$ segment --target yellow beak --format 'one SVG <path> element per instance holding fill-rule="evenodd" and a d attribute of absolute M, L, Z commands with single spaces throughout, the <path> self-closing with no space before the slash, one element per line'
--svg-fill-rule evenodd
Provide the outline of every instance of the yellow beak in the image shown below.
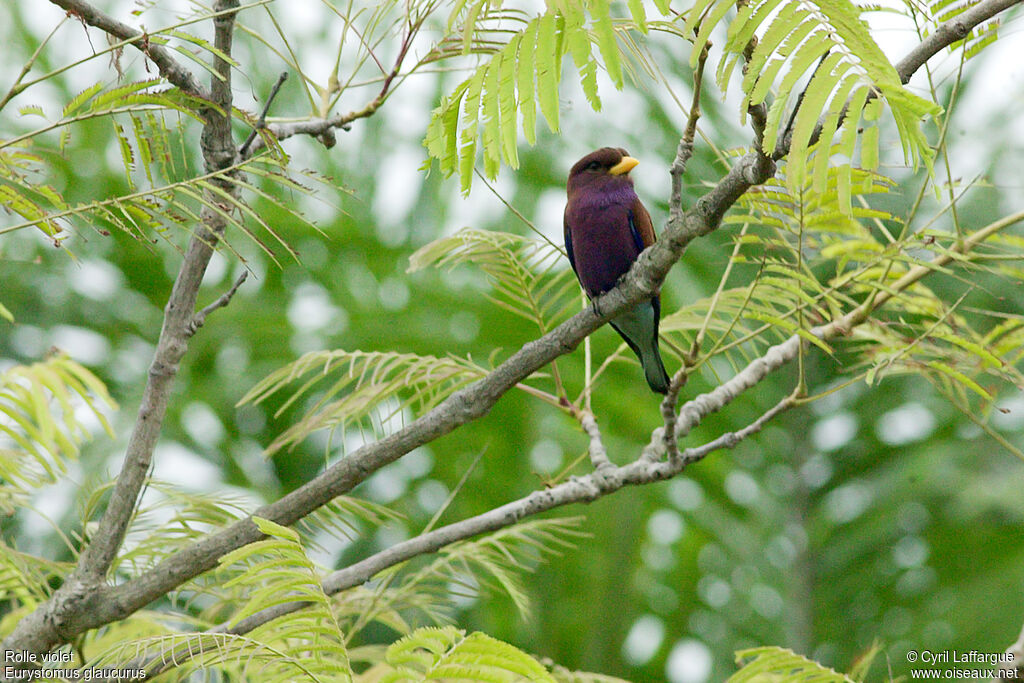
<path fill-rule="evenodd" d="M 640 163 L 637 159 L 629 156 L 625 156 L 615 165 L 608 170 L 609 173 L 613 175 L 621 175 L 627 173 Z"/>

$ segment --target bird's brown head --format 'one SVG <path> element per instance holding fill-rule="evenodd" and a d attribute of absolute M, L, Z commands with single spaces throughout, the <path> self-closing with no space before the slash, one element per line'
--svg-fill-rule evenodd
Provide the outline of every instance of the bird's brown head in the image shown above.
<path fill-rule="evenodd" d="M 629 155 L 625 149 L 619 148 L 605 147 L 594 151 L 585 156 L 576 163 L 570 171 L 567 186 L 568 195 L 571 195 L 582 188 L 590 186 L 602 186 L 609 182 L 621 182 L 632 186 L 632 182 L 628 175 L 629 171 L 640 162 Z"/>

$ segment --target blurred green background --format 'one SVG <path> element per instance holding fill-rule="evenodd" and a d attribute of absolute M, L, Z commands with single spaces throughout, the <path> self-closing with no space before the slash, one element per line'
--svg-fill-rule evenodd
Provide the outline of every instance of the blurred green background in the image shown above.
<path fill-rule="evenodd" d="M 530 615 L 518 615 L 508 597 L 493 593 L 458 601 L 456 620 L 564 665 L 644 681 L 691 683 L 724 679 L 732 670 L 735 649 L 762 644 L 785 645 L 843 671 L 877 639 L 886 652 L 873 672 L 907 673 L 907 649 L 1001 651 L 1015 639 L 1024 619 L 1024 465 L 938 396 L 927 383 L 908 376 L 871 386 L 856 382 L 803 409 L 790 411 L 734 450 L 715 453 L 671 482 L 624 490 L 592 505 L 558 512 L 585 515 L 588 538 L 524 578 L 534 603 Z M 260 211 L 299 251 L 300 263 L 281 253 L 278 266 L 241 235 L 229 238 L 255 276 L 194 338 L 181 372 L 157 457 L 156 476 L 195 490 L 240 492 L 254 502 L 269 501 L 305 482 L 360 437 L 314 439 L 268 460 L 260 453 L 299 413 L 274 417 L 266 407 L 234 407 L 254 382 L 307 350 L 338 348 L 504 358 L 538 332 L 487 299 L 487 279 L 475 268 L 407 273 L 409 255 L 429 241 L 467 226 L 524 233 L 528 230 L 481 181 L 463 198 L 455 182 L 419 169 L 425 156 L 420 144 L 432 107 L 463 75 L 427 73 L 404 82 L 378 114 L 341 133 L 331 151 L 303 138 L 284 143 L 296 166 L 313 168 L 333 178 L 337 189 L 317 188 L 323 202 L 294 197 L 323 233 L 276 218 L 271 205 Z M 98 373 L 120 404 L 118 441 L 100 437 L 88 447 L 77 472 L 35 502 L 63 529 L 76 525 L 76 485 L 117 472 L 185 235 L 172 234 L 144 241 L 82 225 L 61 251 L 28 230 L 0 236 L 0 299 L 17 323 L 0 322 L 0 363 L 30 363 L 57 345 Z M 406 514 L 408 518 L 342 545 L 327 543 L 316 560 L 339 568 L 422 528 L 480 453 L 483 458 L 440 521 L 452 522 L 527 494 L 583 453 L 587 443 L 575 423 L 522 393 L 510 393 L 486 416 L 374 475 L 356 493 Z M 574 161 L 598 145 L 624 146 L 643 162 L 632 175 L 658 226 L 665 222 L 671 160 L 685 117 L 675 101 L 689 101 L 685 47 L 659 37 L 650 48 L 667 81 L 661 84 L 641 75 L 620 94 L 602 81 L 603 112 L 593 113 L 568 75 L 562 95 L 563 134 L 543 133 L 535 148 L 521 148 L 521 169 L 502 171 L 493 188 L 545 234 L 560 242 L 565 175 Z M 953 175 L 986 179 L 958 208 L 974 226 L 1020 206 L 1024 66 L 994 49 L 967 64 L 950 140 Z M 632 360 L 614 363 L 592 401 L 613 461 L 634 459 L 658 422 L 657 403 Z M 86 125 L 76 130 L 63 157 L 49 156 L 57 185 L 72 203 L 127 192 L 120 157 L 108 127 Z M 665 285 L 663 311 L 715 290 L 734 236 L 726 228 L 692 245 Z M 46 4 L 8 3 L 0 30 L 8 51 L 0 78 L 6 84 L 63 13 Z M 686 442 L 694 444 L 750 422 L 788 392 L 794 377 L 782 371 L 706 422 Z M 113 81 L 114 73 L 104 59 L 90 61 L 24 93 L 15 104 L 38 103 L 51 112 L 94 80 Z M 239 38 L 238 106 L 255 111 L 281 66 L 251 61 L 259 46 Z M 706 95 L 702 132 L 722 148 L 747 144 L 750 134 L 736 126 L 735 106 L 712 87 Z M 301 12 L 322 12 L 319 3 L 296 3 L 290 21 L 308 60 L 329 61 L 339 30 L 328 21 L 303 21 Z M 26 513 L 0 522 L 22 549 L 68 559 L 43 519 Z M 89 53 L 83 28 L 72 20 L 43 57 L 42 72 Z M 1004 392 L 990 423 L 1013 443 L 1024 447 L 1024 398 Z M 687 205 L 724 171 L 704 142 L 687 168 Z M 243 266 L 223 248 L 203 285 L 201 305 L 223 293 Z M 836 385 L 844 359 L 813 354 L 809 370 L 812 393 Z M 1021 312 L 1024 294 L 979 281 L 975 303 Z M 924 178 L 894 167 L 898 190 L 884 200 L 894 214 L 911 201 Z M 291 78 L 274 105 L 275 116 L 302 116 L 308 112 L 296 78 Z M 620 339 L 607 327 L 592 336 L 598 362 L 617 347 Z M 581 348 L 559 363 L 578 391 L 583 357 Z M 0 122 L 5 138 L 31 126 L 8 106 Z M 946 56 L 939 67 L 940 91 L 949 93 L 956 60 Z M 375 90 L 355 88 L 339 109 L 359 108 Z M 173 11 L 158 6 L 143 15 L 146 23 L 172 23 Z M 687 397 L 714 386 L 709 374 L 690 381 Z M 185 123 L 186 148 L 197 149 L 198 128 Z M 129 73 L 144 73 L 138 54 L 124 54 Z M 110 3 L 110 11 L 125 18 L 132 3 Z M 891 56 L 899 57 L 906 30 L 893 42 Z"/>

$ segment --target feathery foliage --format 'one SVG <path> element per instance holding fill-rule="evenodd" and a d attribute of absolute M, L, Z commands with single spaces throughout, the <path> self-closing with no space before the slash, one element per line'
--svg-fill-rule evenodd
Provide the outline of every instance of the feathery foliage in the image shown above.
<path fill-rule="evenodd" d="M 430 680 L 460 680 L 502 683 L 526 680 L 534 682 L 555 683 L 555 680 L 539 662 L 517 648 L 479 632 L 469 633 L 451 626 L 421 628 L 390 646 L 385 659 L 393 670 L 379 679 L 381 683 L 411 683 Z"/>
<path fill-rule="evenodd" d="M 888 213 L 860 205 L 844 210 L 852 199 L 839 193 L 840 187 L 848 187 L 857 201 L 890 191 L 891 183 L 886 178 L 864 170 L 826 168 L 826 192 L 818 193 L 808 177 L 795 195 L 790 193 L 787 178 L 775 179 L 746 193 L 738 202 L 738 210 L 725 218 L 727 224 L 742 226 L 716 293 L 667 314 L 660 329 L 676 343 L 687 347 L 699 340 L 708 357 L 722 352 L 734 368 L 742 367 L 771 344 L 795 333 L 830 353 L 831 349 L 808 331 L 814 326 L 842 315 L 859 303 L 851 294 L 852 283 L 883 261 L 886 248 L 878 242 L 869 225 L 894 220 Z M 746 285 L 729 287 L 730 283 L 745 274 L 750 278 Z M 893 249 L 893 259 L 901 256 Z"/>
<path fill-rule="evenodd" d="M 148 494 L 133 515 L 123 550 L 113 568 L 128 575 L 134 575 L 155 565 L 203 536 L 211 530 L 222 528 L 245 516 L 249 502 L 241 496 L 222 492 L 215 494 L 201 494 L 186 491 L 177 486 L 150 478 L 147 489 Z M 82 517 L 84 524 L 99 518 L 112 483 L 95 489 L 84 503 Z"/>
<path fill-rule="evenodd" d="M 715 27 L 727 25 L 728 37 L 716 76 L 723 92 L 733 86 L 731 76 L 744 54 L 750 53 L 743 66 L 741 119 L 752 105 L 768 105 L 768 120 L 762 146 L 770 154 L 786 139 L 791 191 L 802 185 L 804 169 L 812 169 L 817 189 L 822 192 L 826 168 L 838 154 L 840 167 L 848 168 L 860 145 L 860 167 L 873 171 L 878 165 L 878 125 L 883 101 L 888 107 L 899 132 L 906 158 L 930 166 L 934 154 L 922 130 L 922 119 L 939 113 L 940 107 L 904 88 L 894 67 L 875 42 L 860 14 L 866 11 L 850 2 L 788 3 L 772 0 L 741 3 L 733 19 L 727 17 L 737 4 L 731 0 L 699 0 L 687 11 L 683 27 L 657 21 L 656 28 L 692 38 L 691 66 L 695 66 Z M 517 113 L 526 143 L 535 144 L 537 103 L 551 130 L 558 131 L 558 92 L 564 55 L 571 54 L 589 104 L 598 111 L 596 43 L 604 70 L 617 88 L 623 87 L 623 65 L 630 50 L 640 49 L 628 32 L 647 33 L 649 27 L 643 3 L 629 2 L 629 19 L 612 19 L 608 1 L 551 3 L 547 12 L 527 21 L 500 46 L 434 110 L 424 145 L 446 175 L 459 174 L 463 191 L 469 191 L 479 150 L 487 176 L 494 177 L 501 163 L 518 168 Z M 473 3 L 470 17 L 490 3 Z M 789 124 L 785 115 L 795 108 Z M 624 35 L 621 47 L 616 33 Z"/>
<path fill-rule="evenodd" d="M 951 43 L 948 49 L 950 53 L 961 51 L 962 58 L 965 62 L 980 53 L 983 49 L 997 40 L 1000 23 L 1000 19 L 996 17 L 974 28 L 962 39 Z M 934 0 L 928 4 L 928 12 L 915 13 L 915 17 L 921 15 L 928 24 L 933 27 L 955 18 L 970 9 L 979 4 L 980 0 L 965 0 L 961 1 L 947 0 Z M 917 5 L 908 2 L 907 7 L 911 12 L 915 12 Z"/>
<path fill-rule="evenodd" d="M 797 103 L 787 161 L 791 190 L 802 185 L 804 169 L 812 167 L 808 160 L 816 152 L 818 157 L 814 165 L 817 190 L 821 192 L 825 166 L 834 154 L 854 159 L 858 126 L 874 127 L 879 117 L 878 106 L 871 98 L 880 97 L 889 106 L 908 160 L 930 164 L 933 153 L 921 127 L 923 117 L 939 113 L 940 107 L 904 89 L 898 73 L 873 39 L 866 23 L 861 18 L 862 9 L 847 0 L 809 3 L 782 3 L 778 0 L 763 0 L 743 4 L 728 27 L 729 37 L 716 75 L 721 88 L 726 89 L 735 66 L 757 33 L 756 46 L 743 68 L 741 116 L 753 105 L 767 104 L 774 87 L 774 100 L 770 103 L 763 147 L 770 154 L 787 130 L 782 123 L 785 113 Z M 693 66 L 706 44 L 711 31 L 735 4 L 729 0 L 700 0 L 688 12 L 686 27 L 698 33 L 690 59 Z M 877 131 L 864 131 L 861 167 L 873 171 L 877 153 Z M 844 133 L 838 146 L 833 149 L 833 138 L 841 129 Z M 798 91 L 802 77 L 809 75 L 809 81 Z M 828 154 L 814 144 L 819 140 Z"/>
<path fill-rule="evenodd" d="M 79 411 L 83 406 L 108 435 L 114 435 L 105 413 L 118 407 L 104 385 L 93 373 L 61 352 L 28 366 L 16 365 L 0 374 L 0 496 L 0 508 L 10 512 L 15 505 L 22 504 L 29 491 L 57 481 L 66 471 L 66 461 L 77 457 L 81 443 L 90 436 L 89 426 Z"/>
<path fill-rule="evenodd" d="M 418 570 L 409 573 L 404 566 L 388 572 L 377 589 L 378 596 L 371 611 L 362 615 L 362 623 L 374 619 L 381 610 L 403 611 L 407 606 L 422 609 L 432 621 L 442 623 L 450 620 L 445 612 L 438 609 L 448 609 L 446 595 L 474 596 L 483 591 L 500 591 L 508 595 L 521 614 L 529 612 L 529 598 L 521 583 L 520 576 L 535 567 L 546 558 L 574 547 L 576 540 L 586 535 L 577 530 L 583 521 L 579 516 L 528 521 L 494 532 L 479 539 L 454 543 L 440 551 L 437 557 Z"/>
<path fill-rule="evenodd" d="M 431 266 L 453 268 L 459 264 L 470 263 L 484 270 L 494 288 L 494 294 L 487 297 L 495 304 L 537 325 L 541 333 L 545 333 L 572 313 L 578 304 L 578 287 L 570 269 L 563 267 L 564 250 L 549 242 L 533 239 L 510 233 L 487 231 L 464 228 L 454 235 L 438 239 L 417 250 L 410 258 L 409 273 Z"/>
<path fill-rule="evenodd" d="M 311 405 L 304 417 L 286 430 L 266 448 L 271 453 L 301 441 L 311 433 L 324 428 L 341 429 L 371 415 L 379 406 L 378 424 L 400 415 L 405 407 L 420 411 L 428 410 L 461 387 L 483 376 L 483 371 L 465 360 L 408 354 L 335 350 L 311 352 L 267 376 L 240 399 L 239 406 L 248 403 L 259 404 L 297 381 L 302 382 L 277 411 L 278 416 L 303 396 L 310 396 Z"/>
<path fill-rule="evenodd" d="M 261 130 L 267 151 L 222 170 L 201 174 L 194 173 L 185 145 L 183 119 L 200 120 L 208 104 L 174 89 L 161 89 L 157 79 L 108 88 L 99 82 L 71 99 L 58 119 L 16 137 L 0 141 L 0 204 L 24 220 L 0 229 L 0 235 L 34 226 L 60 245 L 80 220 L 104 233 L 109 228 L 121 230 L 140 240 L 150 241 L 154 235 L 169 237 L 174 229 L 193 232 L 203 210 L 214 213 L 276 260 L 279 247 L 296 259 L 294 249 L 245 197 L 254 197 L 303 219 L 284 197 L 296 194 L 313 196 L 312 185 L 329 185 L 313 172 L 295 172 L 289 168 L 289 159 L 270 134 Z M 46 169 L 40 155 L 29 148 L 44 149 L 48 134 L 59 130 L 58 153 L 69 155 L 73 131 L 92 120 L 101 120 L 111 125 L 121 156 L 127 193 L 108 198 L 70 204 L 52 185 L 34 180 Z M 42 107 L 23 108 L 23 114 L 44 117 Z M 238 196 L 224 189 L 225 183 L 241 190 Z M 233 235 L 227 234 L 226 243 L 230 245 Z"/>
<path fill-rule="evenodd" d="M 997 258 L 1021 240 L 987 226 L 958 240 L 942 231 L 909 232 L 889 213 L 868 207 L 870 195 L 890 192 L 892 182 L 874 173 L 854 168 L 826 167 L 823 193 L 807 175 L 796 193 L 790 193 L 791 179 L 782 177 L 750 190 L 737 202 L 741 210 L 725 218 L 725 222 L 744 226 L 716 294 L 693 302 L 666 316 L 660 329 L 678 344 L 687 347 L 699 339 L 708 350 L 699 362 L 721 351 L 737 370 L 770 344 L 795 333 L 832 354 L 834 349 L 810 333 L 811 327 L 838 318 L 883 293 L 897 299 L 846 338 L 831 342 L 855 353 L 859 361 L 845 365 L 844 372 L 861 373 L 870 384 L 892 373 L 921 374 L 966 401 L 965 391 L 982 400 L 982 410 L 986 413 L 994 397 L 985 380 L 1021 385 L 1018 320 L 990 318 L 985 329 L 974 329 L 978 323 L 959 313 L 922 281 L 900 287 L 901 280 L 913 270 L 923 268 L 957 278 L 957 269 L 984 270 L 997 274 L 1017 273 L 1016 267 Z M 738 271 L 754 275 L 744 286 L 726 287 Z M 951 266 L 940 265 L 939 258 L 950 258 Z M 969 249 L 956 251 L 957 244 L 969 244 Z"/>
<path fill-rule="evenodd" d="M 787 649 L 776 647 L 761 647 L 737 651 L 736 656 L 737 663 L 743 667 L 728 679 L 728 683 L 745 683 L 749 681 L 790 681 L 797 680 L 808 683 L 856 683 L 853 679 L 832 670 Z"/>
<path fill-rule="evenodd" d="M 304 681 L 343 683 L 353 680 L 343 636 L 319 582 L 318 572 L 303 550 L 296 532 L 263 519 L 253 518 L 254 523 L 270 538 L 242 548 L 221 558 L 220 571 L 230 577 L 223 583 L 226 589 L 240 588 L 240 606 L 233 611 L 232 624 L 272 606 L 299 603 L 305 607 L 258 627 L 245 636 L 228 633 L 167 633 L 114 643 L 91 662 L 91 666 L 108 666 L 128 660 L 144 660 L 159 652 L 159 658 L 150 664 L 150 675 L 168 669 L 177 677 L 186 677 L 194 671 L 220 671 L 236 680 L 270 682 Z"/>
<path fill-rule="evenodd" d="M 319 679 L 335 681 L 351 681 L 351 671 L 344 645 L 344 638 L 331 610 L 329 600 L 321 588 L 317 571 L 303 550 L 296 532 L 266 520 L 254 517 L 253 522 L 270 538 L 225 555 L 219 563 L 225 568 L 237 563 L 245 567 L 242 573 L 227 582 L 225 586 L 242 585 L 251 591 L 247 604 L 237 611 L 230 623 L 235 624 L 243 619 L 273 606 L 298 602 L 308 603 L 308 608 L 283 618 L 277 623 L 260 627 L 252 632 L 252 638 L 258 641 L 265 636 L 297 662 L 304 662 L 303 667 Z"/>
<path fill-rule="evenodd" d="M 615 33 L 633 30 L 647 32 L 648 24 L 643 3 L 629 2 L 630 19 L 613 19 L 610 0 L 564 1 L 549 3 L 548 11 L 525 22 L 505 43 L 491 48 L 489 57 L 434 110 L 424 143 L 430 156 L 438 161 L 445 176 L 458 173 L 463 191 L 469 192 L 479 149 L 482 153 L 485 173 L 494 178 L 502 161 L 514 169 L 518 167 L 518 116 L 525 141 L 532 145 L 536 140 L 537 107 L 551 131 L 559 131 L 559 109 L 558 92 L 565 54 L 570 54 L 579 72 L 582 86 L 589 103 L 597 111 L 601 106 L 597 84 L 598 55 L 615 88 L 622 88 L 624 55 Z M 472 4 L 470 14 L 491 3 L 477 1 Z M 659 11 L 667 13 L 667 3 L 659 2 Z"/>
<path fill-rule="evenodd" d="M 131 619 L 137 637 L 128 642 L 100 635 L 89 646 L 91 652 L 99 651 L 93 666 L 103 666 L 160 652 L 165 665 L 172 661 L 179 676 L 198 670 L 220 670 L 245 680 L 278 681 L 278 680 L 351 681 L 350 660 L 375 665 L 370 671 L 381 672 L 385 649 L 371 646 L 353 647 L 349 643 L 371 624 L 384 625 L 401 636 L 415 639 L 414 625 L 423 616 L 434 623 L 448 622 L 451 597 L 492 587 L 508 592 L 520 609 L 527 610 L 526 595 L 517 575 L 532 569 L 546 557 L 572 547 L 582 518 L 557 518 L 531 521 L 446 547 L 434 561 L 414 571 L 400 565 L 376 577 L 373 588 L 360 586 L 332 597 L 325 596 L 320 584 L 320 572 L 308 558 L 295 531 L 255 517 L 254 521 L 269 538 L 222 557 L 220 575 L 205 588 L 193 582 L 201 594 L 220 594 L 221 602 L 205 610 L 201 618 L 190 620 L 199 628 L 217 623 L 228 613 L 232 624 L 279 604 L 301 608 L 262 625 L 245 636 L 212 632 L 185 634 L 157 624 L 150 615 L 140 614 Z M 479 662 L 484 670 L 475 669 L 475 649 L 463 647 L 444 667 L 470 665 L 467 676 L 484 671 L 491 658 L 484 656 Z M 491 639 L 498 655 L 512 646 Z M 555 677 L 558 680 L 602 681 L 580 672 L 581 679 Z M 145 622 L 153 635 L 140 637 L 138 630 Z M 499 666 L 521 666 L 512 661 Z M 233 576 L 225 581 L 224 571 Z"/>
<path fill-rule="evenodd" d="M 17 619 L 21 610 L 30 610 L 49 597 L 52 591 L 51 581 L 66 575 L 73 567 L 70 563 L 49 560 L 16 550 L 5 543 L 0 542 L 0 594 L 22 609 L 12 612 Z"/>
<path fill-rule="evenodd" d="M 579 671 L 571 671 L 562 666 L 555 665 L 549 670 L 557 683 L 630 683 L 626 680 L 612 676 Z"/>

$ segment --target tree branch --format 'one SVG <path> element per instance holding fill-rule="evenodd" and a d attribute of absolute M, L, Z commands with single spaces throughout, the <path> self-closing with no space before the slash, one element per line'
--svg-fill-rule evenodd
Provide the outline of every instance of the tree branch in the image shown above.
<path fill-rule="evenodd" d="M 896 65 L 896 70 L 900 77 L 902 83 L 906 84 L 917 70 L 933 56 L 953 43 L 964 38 L 978 25 L 1015 5 L 1020 4 L 1023 0 L 985 0 L 937 27 L 935 31 L 926 38 L 900 61 Z"/>
<path fill-rule="evenodd" d="M 204 318 L 211 309 L 195 314 L 198 292 L 214 247 L 227 225 L 226 214 L 232 208 L 226 205 L 215 211 L 204 205 L 201 215 L 202 227 L 191 239 L 165 309 L 163 325 L 148 375 L 136 421 L 128 442 L 124 462 L 97 530 L 84 550 L 74 571 L 49 600 L 20 622 L 2 646 L 9 651 L 45 651 L 83 631 L 80 623 L 88 621 L 91 601 L 108 590 L 105 578 L 121 546 L 152 461 L 179 365 L 199 317 Z M 230 63 L 216 57 L 210 92 L 216 107 L 207 108 L 201 141 L 207 171 L 219 171 L 235 163 L 235 148 L 231 137 L 230 120 L 232 99 Z M 238 0 L 218 0 L 215 4 L 215 45 L 222 54 L 230 55 L 234 23 Z M 222 192 L 237 193 L 237 189 L 228 178 L 214 178 L 211 182 L 219 185 Z M 208 205 L 222 201 L 217 193 L 208 190 L 204 199 Z M 105 25 L 114 20 L 97 12 L 90 19 Z M 72 2 L 77 11 L 92 9 L 84 3 Z"/>
<path fill-rule="evenodd" d="M 526 496 L 478 515 L 440 528 L 392 546 L 350 566 L 327 575 L 320 584 L 325 594 L 333 595 L 366 583 L 380 572 L 421 555 L 433 553 L 451 544 L 511 526 L 528 517 L 567 505 L 592 502 L 628 486 L 645 485 L 673 477 L 689 465 L 722 448 L 732 448 L 746 438 L 760 431 L 767 422 L 794 405 L 793 396 L 788 396 L 745 428 L 724 434 L 703 446 L 684 450 L 682 458 L 672 462 L 637 460 L 625 466 L 616 466 L 608 462 L 590 474 L 574 478 L 550 488 L 535 491 Z M 271 621 L 310 606 L 304 600 L 276 605 L 261 611 L 229 627 L 224 624 L 205 633 L 244 635 Z M 145 654 L 119 668 L 126 669 L 145 669 L 149 678 L 181 664 L 189 658 L 191 652 L 183 651 L 170 658 L 164 650 L 153 655 Z"/>
<path fill-rule="evenodd" d="M 256 124 L 240 148 L 238 153 L 240 158 L 245 159 L 249 157 L 249 149 L 256 138 L 258 132 L 266 127 L 266 118 L 272 104 L 288 76 L 288 71 L 283 71 L 279 76 L 269 94 Z"/>
<path fill-rule="evenodd" d="M 540 338 L 525 345 L 483 379 L 456 392 L 432 410 L 380 441 L 363 446 L 295 491 L 256 511 L 256 515 L 288 526 L 367 478 L 370 474 L 417 448 L 487 414 L 498 399 L 523 379 L 561 355 L 572 351 L 587 335 L 636 302 L 652 296 L 691 240 L 716 230 L 725 212 L 751 186 L 765 181 L 774 171 L 773 163 L 758 151 L 745 154 L 720 182 L 685 213 L 671 217 L 660 240 L 644 252 L 619 284 L 597 300 L 601 316 L 591 306 Z M 467 537 L 512 524 L 523 517 L 569 503 L 588 502 L 620 488 L 665 479 L 716 449 L 734 445 L 790 405 L 788 398 L 745 429 L 722 436 L 702 446 L 684 450 L 676 457 L 655 462 L 643 457 L 625 466 L 600 470 L 403 543 L 329 576 L 324 585 L 334 592 L 363 582 L 377 571 L 409 557 L 436 550 L 465 533 Z M 122 619 L 190 579 L 214 567 L 222 555 L 262 537 L 249 518 L 213 534 L 176 553 L 148 571 L 118 586 L 93 586 L 90 592 L 77 595 L 77 603 L 56 618 L 52 599 L 19 624 L 4 646 L 9 649 L 42 652 L 87 630 Z M 795 335 L 769 351 L 720 388 L 685 403 L 680 412 L 680 435 L 690 432 L 707 414 L 718 410 L 772 371 L 796 357 L 802 339 Z M 884 291 L 841 318 L 813 331 L 824 339 L 848 331 L 893 295 Z M 895 283 L 889 291 L 898 292 L 933 270 L 920 265 Z M 992 224 L 956 247 L 966 250 L 999 228 Z M 1007 7 L 1023 0 L 987 0 L 977 7 Z M 930 42 L 932 55 L 956 39 Z M 1007 224 L 1024 218 L 1020 213 L 999 223 Z M 204 155 L 215 151 L 204 137 Z M 992 15 L 974 11 L 979 22 Z M 140 410 L 140 423 L 150 418 Z"/>
<path fill-rule="evenodd" d="M 670 215 L 676 223 L 682 220 L 682 194 L 683 178 L 687 164 L 692 155 L 697 123 L 700 116 L 700 100 L 706 61 L 709 54 L 710 42 L 700 54 L 697 67 L 694 71 L 693 78 L 693 90 L 691 104 L 686 126 L 677 148 L 676 155 L 670 168 L 671 184 L 671 190 L 669 204 Z"/>
<path fill-rule="evenodd" d="M 655 429 L 649 444 L 635 462 L 618 467 L 606 458 L 594 421 L 581 420 L 591 440 L 591 454 L 595 469 L 592 473 L 543 489 L 489 511 L 392 546 L 370 557 L 328 575 L 322 582 L 324 593 L 332 595 L 365 583 L 379 572 L 420 555 L 434 552 L 452 543 L 512 525 L 527 517 L 567 505 L 591 502 L 629 485 L 644 485 L 674 477 L 688 466 L 721 449 L 730 449 L 759 431 L 775 417 L 797 404 L 796 393 L 787 396 L 743 429 L 726 433 L 700 446 L 672 452 L 666 461 L 651 456 L 663 448 L 663 427 Z M 685 403 L 674 426 L 674 439 L 682 439 L 701 423 L 705 417 L 722 409 L 773 372 L 796 358 L 805 338 L 795 333 L 749 363 L 744 369 L 718 387 Z M 986 226 L 925 265 L 915 266 L 884 291 L 839 318 L 814 328 L 809 332 L 823 341 L 850 333 L 852 329 L 866 321 L 875 310 L 931 273 L 968 253 L 995 233 L 1024 220 L 1024 210 Z M 223 625 L 209 632 L 243 634 L 261 625 L 308 606 L 304 601 L 274 606 L 245 619 L 230 628 Z M 128 664 L 126 668 L 146 668 L 167 659 L 161 655 L 145 657 Z M 595 440 L 601 455 L 594 458 Z M 161 667 L 148 673 L 154 675 L 165 669 Z"/>
<path fill-rule="evenodd" d="M 192 72 L 183 66 L 172 56 L 171 52 L 162 46 L 151 42 L 147 34 L 117 20 L 104 13 L 85 0 L 49 0 L 54 4 L 64 9 L 70 14 L 80 19 L 86 24 L 102 30 L 108 34 L 135 47 L 154 62 L 162 76 L 174 85 L 191 95 L 207 100 L 211 99 L 209 92 L 201 85 Z"/>
<path fill-rule="evenodd" d="M 188 326 L 189 337 L 194 335 L 203 324 L 210 313 L 220 308 L 226 307 L 242 284 L 247 280 L 249 270 L 241 273 L 231 288 L 216 300 L 199 311 L 194 315 Z"/>

